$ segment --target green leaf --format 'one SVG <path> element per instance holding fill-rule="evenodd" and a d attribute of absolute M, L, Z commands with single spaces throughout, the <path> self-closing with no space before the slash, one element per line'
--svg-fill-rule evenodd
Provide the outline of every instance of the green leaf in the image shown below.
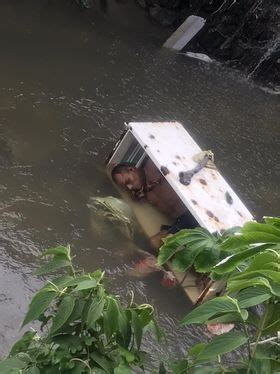
<path fill-rule="evenodd" d="M 120 334 L 122 339 L 121 340 L 121 344 L 125 346 L 126 348 L 130 344 L 131 336 L 131 328 L 130 321 L 127 315 L 123 309 L 119 305 L 119 311 L 118 322 Z"/>
<path fill-rule="evenodd" d="M 135 361 L 135 355 L 128 350 L 124 348 L 121 346 L 119 346 L 119 350 L 122 357 L 123 356 L 128 363 L 131 363 Z"/>
<path fill-rule="evenodd" d="M 242 273 L 235 275 L 230 278 L 233 280 L 239 280 L 243 279 L 245 280 L 254 278 L 257 276 L 262 276 L 272 280 L 273 281 L 279 284 L 280 284 L 280 273 L 276 271 L 261 269 L 262 270 L 252 271 L 246 271 Z"/>
<path fill-rule="evenodd" d="M 194 357 L 201 353 L 205 348 L 206 347 L 206 343 L 199 343 L 197 344 L 190 349 L 187 354 L 189 355 L 187 356 L 194 356 Z"/>
<path fill-rule="evenodd" d="M 271 295 L 266 288 L 257 286 L 253 287 L 247 288 L 239 292 L 236 298 L 241 309 L 242 308 L 248 308 L 262 303 L 272 297 L 271 296 Z"/>
<path fill-rule="evenodd" d="M 180 251 L 176 253 L 176 254 L 172 260 L 172 266 L 175 271 L 184 272 L 190 267 L 191 267 L 195 258 L 193 252 L 186 250 L 188 249 L 184 249 Z"/>
<path fill-rule="evenodd" d="M 218 240 L 216 236 L 210 233 L 206 230 L 202 228 L 198 228 L 190 230 L 182 230 L 175 234 L 171 237 L 167 237 L 164 241 L 164 245 L 160 248 L 160 252 L 158 258 L 158 263 L 160 267 L 165 263 L 176 253 L 175 257 L 173 264 L 178 269 L 185 269 L 190 266 L 189 263 L 192 264 L 197 255 L 203 250 L 217 248 L 218 244 Z M 180 253 L 180 251 L 176 254 L 178 248 L 181 249 L 184 254 Z M 182 264 L 180 264 L 180 258 L 183 260 Z"/>
<path fill-rule="evenodd" d="M 199 360 L 203 359 L 208 359 L 230 352 L 243 345 L 247 342 L 248 338 L 243 333 L 239 332 L 230 332 L 214 337 L 205 347 L 202 351 L 197 357 Z"/>
<path fill-rule="evenodd" d="M 109 340 L 114 333 L 119 330 L 119 322 L 118 324 L 119 318 L 119 307 L 117 301 L 112 297 L 108 297 L 107 300 L 107 308 L 104 314 L 104 321 L 103 319 L 104 330 L 106 334 L 107 339 Z"/>
<path fill-rule="evenodd" d="M 189 373 L 188 367 L 189 369 L 188 361 L 187 359 L 183 359 L 181 360 L 177 360 L 177 361 L 170 364 L 171 373 L 174 374 L 185 374 Z M 211 372 L 209 370 L 208 374 Z"/>
<path fill-rule="evenodd" d="M 239 313 L 229 313 L 213 318 L 212 320 L 212 318 L 207 321 L 208 324 L 225 323 L 238 322 L 242 322 L 244 319 Z M 243 315 L 243 317 L 246 317 L 246 316 Z M 248 318 L 244 318 L 246 319 Z"/>
<path fill-rule="evenodd" d="M 96 280 L 94 279 L 87 279 L 89 280 L 84 280 L 79 283 L 78 284 L 73 291 L 73 292 L 95 288 L 97 284 Z"/>
<path fill-rule="evenodd" d="M 278 217 L 273 217 L 265 216 L 264 218 L 263 216 L 265 223 L 266 223 L 274 226 L 279 229 L 280 229 L 280 218 Z"/>
<path fill-rule="evenodd" d="M 50 248 L 43 252 L 42 257 L 45 256 L 51 255 L 60 256 L 64 257 L 70 261 L 71 261 L 70 250 L 70 248 L 69 247 L 59 246 L 58 247 Z"/>
<path fill-rule="evenodd" d="M 278 254 L 274 251 L 269 249 L 265 251 L 258 254 L 251 260 L 251 264 L 248 266 L 247 271 L 254 271 L 262 269 L 268 263 L 275 263 L 279 262 L 280 258 L 279 254 Z"/>
<path fill-rule="evenodd" d="M 114 370 L 114 374 L 132 374 L 132 371 L 127 363 L 123 362 L 121 362 L 118 367 L 117 366 Z"/>
<path fill-rule="evenodd" d="M 258 247 L 255 247 L 248 249 L 233 255 L 231 255 L 221 261 L 215 266 L 214 265 L 213 271 L 218 274 L 222 274 L 230 272 L 236 269 L 236 268 L 240 263 L 249 258 L 257 254 L 261 249 Z"/>
<path fill-rule="evenodd" d="M 266 305 L 266 310 L 267 308 L 265 322 L 262 329 L 262 336 L 264 336 L 271 335 L 280 331 L 280 305 L 279 303 L 275 304 L 270 304 Z"/>
<path fill-rule="evenodd" d="M 53 300 L 54 300 L 58 293 L 55 291 L 47 289 L 49 288 L 45 288 L 41 290 L 33 297 L 33 298 L 29 306 L 29 308 L 22 325 L 23 326 L 32 321 L 38 318 L 48 307 Z"/>
<path fill-rule="evenodd" d="M 158 266 L 162 266 L 164 264 L 174 255 L 177 250 L 177 245 L 170 245 L 165 243 L 163 246 L 161 246 L 157 260 L 157 262 Z"/>
<path fill-rule="evenodd" d="M 247 280 L 233 280 L 229 279 L 228 281 L 227 288 L 228 293 L 232 294 L 246 288 L 250 287 L 259 286 L 266 287 L 269 291 L 273 292 L 272 288 L 269 282 L 266 278 L 262 277 L 255 277 L 255 278 Z"/>
<path fill-rule="evenodd" d="M 240 234 L 230 237 L 221 244 L 221 248 L 225 250 L 233 251 L 234 250 L 239 250 L 251 244 L 260 245 L 264 243 L 269 244 L 269 242 L 273 246 L 280 243 L 280 237 L 269 233 L 263 232 L 250 232 L 252 231 L 247 232 L 243 232 L 243 228 L 241 236 Z"/>
<path fill-rule="evenodd" d="M 103 299 L 94 298 L 92 301 L 88 311 L 87 318 L 87 326 L 90 328 L 94 327 L 95 323 L 99 318 L 102 314 L 104 308 L 105 300 Z"/>
<path fill-rule="evenodd" d="M 250 373 L 255 374 L 265 374 L 272 373 L 271 368 L 271 364 L 269 360 L 259 359 L 254 358 L 250 360 Z"/>
<path fill-rule="evenodd" d="M 26 363 L 22 361 L 15 357 L 11 357 L 13 358 L 8 358 L 2 361 L 0 361 L 0 373 L 3 374 L 14 374 L 19 373 L 19 370 L 24 368 L 26 365 Z"/>
<path fill-rule="evenodd" d="M 269 234 L 274 235 L 279 237 L 279 242 L 280 240 L 280 229 L 279 229 L 273 225 L 272 225 L 268 223 L 248 222 L 246 222 L 242 229 L 242 233 L 258 233 Z M 266 240 L 262 242 L 267 242 Z"/>
<path fill-rule="evenodd" d="M 139 317 L 141 321 L 142 327 L 143 328 L 149 324 L 153 319 L 154 311 L 152 306 L 147 304 L 142 304 L 144 305 L 141 305 L 136 308 L 139 313 Z"/>
<path fill-rule="evenodd" d="M 203 323 L 210 319 L 218 314 L 222 314 L 238 312 L 237 306 L 234 301 L 230 298 L 226 296 L 222 296 L 206 302 L 196 308 L 186 316 L 184 318 L 181 323 L 182 325 L 197 324 Z"/>
<path fill-rule="evenodd" d="M 26 331 L 23 336 L 15 343 L 11 349 L 9 356 L 13 356 L 18 353 L 26 351 L 29 347 L 36 333 L 35 331 Z"/>
<path fill-rule="evenodd" d="M 62 300 L 57 310 L 54 318 L 53 321 L 50 333 L 52 334 L 62 327 L 71 315 L 74 308 L 75 303 L 75 299 L 71 296 L 65 296 Z"/>
<path fill-rule="evenodd" d="M 55 271 L 64 267 L 70 266 L 71 264 L 71 262 L 63 256 L 59 255 L 58 255 L 54 257 L 53 260 L 45 264 L 38 269 L 35 273 L 37 275 L 42 275 L 54 272 Z"/>
<path fill-rule="evenodd" d="M 86 303 L 84 299 L 78 299 L 75 301 L 75 305 L 71 314 L 67 321 L 67 324 L 69 324 L 77 320 L 81 320 L 82 316 L 82 313 Z"/>
<path fill-rule="evenodd" d="M 204 250 L 197 255 L 195 259 L 194 266 L 196 271 L 200 273 L 206 273 L 210 272 L 215 265 L 219 262 L 221 254 L 220 250 L 214 247 L 210 249 Z"/>
<path fill-rule="evenodd" d="M 137 349 L 140 350 L 141 343 L 143 334 L 142 322 L 137 313 L 133 310 L 131 311 L 132 315 L 132 318 L 131 323 L 132 329 L 134 333 L 135 341 L 136 341 Z"/>
<path fill-rule="evenodd" d="M 95 352 L 94 352 L 90 354 L 91 359 L 95 362 L 108 374 L 113 373 L 113 368 L 112 361 L 105 357 L 107 356 L 103 355 L 98 354 L 100 353 Z"/>

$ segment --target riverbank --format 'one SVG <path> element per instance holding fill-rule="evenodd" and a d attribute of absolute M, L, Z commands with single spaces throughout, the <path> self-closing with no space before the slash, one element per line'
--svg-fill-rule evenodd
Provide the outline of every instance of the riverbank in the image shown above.
<path fill-rule="evenodd" d="M 216 60 L 224 63 L 228 66 L 241 70 L 248 78 L 268 87 L 273 91 L 280 93 L 280 9 L 279 2 L 272 0 L 249 0 L 244 2 L 228 1 L 193 0 L 189 1 L 183 0 L 137 0 L 138 5 L 146 11 L 152 21 L 164 27 L 170 27 L 173 31 L 189 16 L 193 14 L 206 18 L 206 24 L 197 36 L 186 46 L 185 50 L 198 53 L 203 53 Z"/>

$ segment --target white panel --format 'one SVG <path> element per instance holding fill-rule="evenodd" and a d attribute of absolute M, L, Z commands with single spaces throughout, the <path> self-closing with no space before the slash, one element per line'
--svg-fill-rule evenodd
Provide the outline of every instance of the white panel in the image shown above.
<path fill-rule="evenodd" d="M 194 36 L 201 30 L 204 25 L 206 21 L 204 18 L 198 16 L 192 15 L 185 20 L 182 24 L 168 39 L 164 44 L 163 46 L 167 48 L 178 50 L 179 50 L 183 49 Z"/>
<path fill-rule="evenodd" d="M 207 228 L 210 232 L 226 229 L 235 226 L 241 226 L 247 221 L 252 220 L 252 215 L 218 171 L 205 167 L 192 177 L 191 183 L 187 186 L 180 183 L 179 178 L 179 172 L 188 171 L 197 165 L 192 158 L 202 150 L 200 148 L 179 122 L 148 122 L 146 123 L 129 123 L 128 128 L 133 134 L 143 148 L 159 170 L 163 167 L 167 168 L 169 172 L 165 177 L 180 198 L 196 219 L 201 226 Z M 232 202 L 231 204 L 227 201 L 226 194 L 230 195 Z"/>

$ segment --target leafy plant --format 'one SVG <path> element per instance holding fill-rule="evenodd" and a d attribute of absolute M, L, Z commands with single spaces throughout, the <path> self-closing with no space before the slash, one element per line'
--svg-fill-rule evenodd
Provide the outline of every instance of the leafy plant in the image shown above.
<path fill-rule="evenodd" d="M 185 359 L 175 363 L 172 367 L 173 373 L 257 373 L 280 373 L 280 344 L 279 340 L 280 320 L 280 219 L 266 217 L 264 223 L 248 222 L 239 232 L 219 242 L 220 251 L 227 251 L 231 254 L 213 267 L 211 274 L 212 278 L 220 277 L 227 280 L 227 287 L 224 295 L 204 303 L 193 310 L 182 321 L 182 325 L 199 324 L 235 323 L 237 327 L 236 331 L 231 331 L 215 337 L 207 343 L 199 343 L 190 350 Z M 246 352 L 246 358 L 233 368 L 225 368 L 221 360 L 221 356 L 240 347 Z"/>
<path fill-rule="evenodd" d="M 123 307 L 118 297 L 109 294 L 104 287 L 104 273 L 99 270 L 86 274 L 77 271 L 73 268 L 70 247 L 58 247 L 48 249 L 42 256 L 51 256 L 51 261 L 47 262 L 38 270 L 37 274 L 44 274 L 60 270 L 66 273 L 53 279 L 37 292 L 30 303 L 28 311 L 23 322 L 23 326 L 33 321 L 39 321 L 41 332 L 33 330 L 25 333 L 20 340 L 15 343 L 6 359 L 0 362 L 0 374 L 10 373 L 43 374 L 67 373 L 71 374 L 94 373 L 131 373 L 133 367 L 143 367 L 148 353 L 141 350 L 141 345 L 143 336 L 147 330 L 153 330 L 159 340 L 161 336 L 161 332 L 154 318 L 153 306 L 147 304 L 137 305 L 132 300 L 127 307 Z"/>
<path fill-rule="evenodd" d="M 195 229 L 184 229 L 173 235 L 163 239 L 164 243 L 161 247 L 158 258 L 158 265 L 160 266 L 164 265 L 167 261 L 171 261 L 172 265 L 174 269 L 183 272 L 193 266 L 197 272 L 203 273 L 207 273 L 211 271 L 213 266 L 219 262 L 219 261 L 228 256 L 229 251 L 222 248 L 221 245 L 225 240 L 227 238 L 234 233 L 238 232 L 239 228 L 234 228 L 226 231 L 222 234 L 209 232 L 203 228 L 197 228 Z"/>

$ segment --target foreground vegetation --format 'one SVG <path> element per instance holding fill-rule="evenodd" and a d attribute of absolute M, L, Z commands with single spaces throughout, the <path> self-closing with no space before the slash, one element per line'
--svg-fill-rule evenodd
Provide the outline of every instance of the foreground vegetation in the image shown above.
<path fill-rule="evenodd" d="M 224 294 L 213 299 L 197 307 L 182 320 L 182 325 L 205 324 L 209 326 L 219 324 L 234 324 L 235 329 L 212 338 L 208 343 L 202 342 L 191 348 L 185 357 L 172 363 L 160 366 L 159 372 L 184 373 L 280 373 L 280 343 L 277 334 L 280 328 L 280 218 L 265 217 L 264 223 L 250 222 L 240 229 L 236 228 L 221 235 L 211 234 L 204 229 L 184 230 L 166 239 L 158 258 L 159 266 L 170 260 L 177 269 L 185 270 L 194 265 L 198 272 L 209 273 L 212 281 L 221 280 L 227 284 Z M 153 332 L 159 342 L 163 336 L 155 320 L 152 305 L 136 305 L 132 299 L 126 306 L 122 305 L 118 297 L 109 294 L 104 286 L 104 273 L 99 270 L 92 273 L 84 274 L 74 269 L 69 248 L 59 247 L 47 250 L 43 255 L 52 258 L 38 270 L 38 276 L 64 269 L 65 274 L 50 281 L 33 297 L 22 326 L 36 320 L 40 325 L 40 333 L 34 330 L 28 331 L 12 348 L 8 357 L 0 363 L 0 373 L 52 374 L 59 373 L 79 374 L 86 373 L 110 373 L 123 374 L 135 372 L 136 368 L 145 369 L 146 363 L 150 361 L 148 354 L 141 349 L 142 338 L 148 330 Z M 233 351 L 242 348 L 243 359 L 227 367 L 222 355 Z"/>

